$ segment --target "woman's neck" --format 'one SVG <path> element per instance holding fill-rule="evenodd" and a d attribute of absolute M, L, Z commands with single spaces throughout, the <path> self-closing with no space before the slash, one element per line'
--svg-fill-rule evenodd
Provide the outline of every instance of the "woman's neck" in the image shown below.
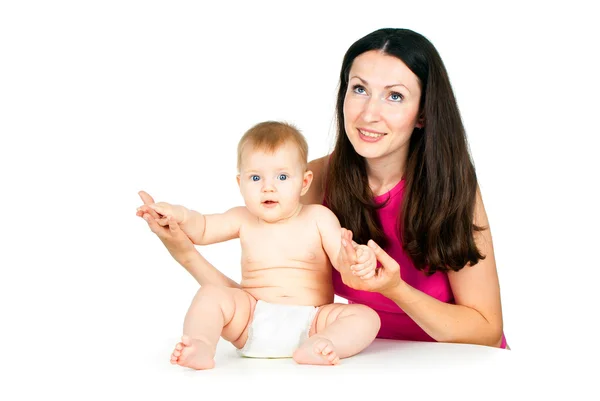
<path fill-rule="evenodd" d="M 403 178 L 405 170 L 405 160 L 384 160 L 366 159 L 366 167 L 369 185 L 375 197 L 387 192 L 393 188 Z"/>

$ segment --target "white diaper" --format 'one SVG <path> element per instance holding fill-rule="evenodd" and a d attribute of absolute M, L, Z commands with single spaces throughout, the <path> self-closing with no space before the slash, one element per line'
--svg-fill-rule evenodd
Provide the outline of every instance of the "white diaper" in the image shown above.
<path fill-rule="evenodd" d="M 290 358 L 302 342 L 308 338 L 312 322 L 318 311 L 318 307 L 268 303 L 258 299 L 254 312 L 253 318 L 248 330 L 248 338 L 244 347 L 237 350 L 238 354 L 245 357 L 258 358 Z"/>

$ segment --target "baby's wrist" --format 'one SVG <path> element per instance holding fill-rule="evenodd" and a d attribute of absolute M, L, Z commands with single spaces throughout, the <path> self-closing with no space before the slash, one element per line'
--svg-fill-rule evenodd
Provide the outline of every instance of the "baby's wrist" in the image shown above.
<path fill-rule="evenodd" d="M 181 211 L 180 216 L 182 217 L 180 222 L 179 223 L 180 225 L 184 225 L 190 222 L 193 218 L 193 216 L 192 211 L 182 206 L 181 207 Z"/>

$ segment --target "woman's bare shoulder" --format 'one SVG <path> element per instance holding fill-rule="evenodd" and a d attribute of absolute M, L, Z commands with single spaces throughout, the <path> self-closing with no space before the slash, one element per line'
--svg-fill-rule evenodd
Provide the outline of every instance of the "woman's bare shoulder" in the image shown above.
<path fill-rule="evenodd" d="M 313 204 L 321 204 L 324 197 L 324 188 L 326 172 L 329 155 L 327 155 L 320 158 L 315 159 L 309 162 L 307 167 L 313 174 L 313 180 L 309 189 L 305 195 L 301 197 L 301 202 L 306 205 Z"/>

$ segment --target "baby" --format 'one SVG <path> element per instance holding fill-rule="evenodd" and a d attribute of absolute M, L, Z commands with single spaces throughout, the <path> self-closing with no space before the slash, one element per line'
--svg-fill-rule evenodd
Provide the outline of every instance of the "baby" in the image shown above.
<path fill-rule="evenodd" d="M 299 198 L 309 190 L 313 173 L 307 170 L 307 145 L 303 136 L 292 126 L 286 123 L 267 121 L 256 125 L 245 133 L 238 144 L 238 171 L 237 180 L 245 206 L 235 207 L 221 214 L 204 215 L 184 207 L 161 202 L 140 207 L 138 213 L 146 213 L 150 207 L 158 214 L 158 223 L 165 227 L 172 218 L 196 245 L 204 245 L 239 238 L 242 252 L 242 272 L 241 289 L 209 285 L 202 286 L 195 296 L 185 317 L 181 342 L 176 345 L 171 357 L 171 363 L 195 369 L 209 369 L 214 367 L 214 356 L 220 336 L 234 345 L 241 356 L 263 358 L 292 358 L 299 364 L 336 365 L 342 359 L 357 354 L 370 345 L 379 331 L 380 323 L 378 315 L 367 306 L 355 304 L 334 304 L 331 267 L 337 268 L 341 246 L 341 226 L 333 212 L 321 205 L 302 205 Z M 375 274 L 376 259 L 372 250 L 366 246 L 355 244 L 360 263 L 354 267 L 355 274 L 367 280 Z"/>

